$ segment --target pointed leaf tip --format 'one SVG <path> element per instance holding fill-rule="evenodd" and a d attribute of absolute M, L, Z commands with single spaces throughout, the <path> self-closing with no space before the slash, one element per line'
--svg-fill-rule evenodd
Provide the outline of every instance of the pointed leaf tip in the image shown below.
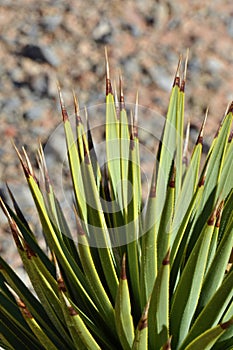
<path fill-rule="evenodd" d="M 69 119 L 67 111 L 65 107 L 64 101 L 61 90 L 59 83 L 57 83 L 58 94 L 59 96 L 60 105 L 62 113 L 63 119 L 64 122 Z"/>
<path fill-rule="evenodd" d="M 228 139 L 228 143 L 231 143 L 233 136 L 233 131 L 231 131 L 231 132 Z"/>
<path fill-rule="evenodd" d="M 121 278 L 122 280 L 126 280 L 127 279 L 126 272 L 126 254 L 124 253 L 122 260 L 121 274 Z"/>
<path fill-rule="evenodd" d="M 232 101 L 228 109 L 227 114 L 232 113 L 233 113 L 233 101 Z"/>
<path fill-rule="evenodd" d="M 221 328 L 224 330 L 228 329 L 232 324 L 233 326 L 233 318 L 228 321 L 220 324 Z"/>
<path fill-rule="evenodd" d="M 106 69 L 106 96 L 111 93 L 111 94 L 113 93 L 112 88 L 110 77 L 110 73 L 109 64 L 108 56 L 107 47 L 105 47 L 105 53 Z"/>
<path fill-rule="evenodd" d="M 171 336 L 163 347 L 162 349 L 165 350 L 171 350 L 171 341 L 172 337 Z"/>
<path fill-rule="evenodd" d="M 170 263 L 170 249 L 169 249 L 165 257 L 162 262 L 162 265 L 166 266 L 164 265 L 169 265 Z"/>
<path fill-rule="evenodd" d="M 176 72 L 174 80 L 173 87 L 177 86 L 180 87 L 180 68 L 182 60 L 182 55 L 180 55 L 178 63 Z"/>
<path fill-rule="evenodd" d="M 148 313 L 150 302 L 150 300 L 149 300 L 146 305 L 140 320 L 138 326 L 138 328 L 140 331 L 148 327 Z"/>
<path fill-rule="evenodd" d="M 80 111 L 78 99 L 76 95 L 75 94 L 74 89 L 73 91 L 73 98 L 75 111 L 76 121 L 79 126 L 80 122 L 81 124 L 82 122 L 80 115 Z"/>
<path fill-rule="evenodd" d="M 28 318 L 32 319 L 33 317 L 29 310 L 27 308 L 23 301 L 20 299 L 16 301 L 18 302 L 17 303 L 22 312 L 26 318 Z"/>
<path fill-rule="evenodd" d="M 74 316 L 78 315 L 77 311 L 71 306 L 68 307 L 69 314 L 70 316 Z"/>
<path fill-rule="evenodd" d="M 196 143 L 196 145 L 201 144 L 202 146 L 203 142 L 203 138 L 204 130 L 206 123 L 207 118 L 209 110 L 209 106 L 206 111 L 204 119 L 202 124 L 200 130 Z"/>

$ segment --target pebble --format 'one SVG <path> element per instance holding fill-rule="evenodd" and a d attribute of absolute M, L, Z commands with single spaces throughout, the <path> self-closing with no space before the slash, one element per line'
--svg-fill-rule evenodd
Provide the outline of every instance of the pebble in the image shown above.
<path fill-rule="evenodd" d="M 151 66 L 153 67 L 149 67 L 148 71 L 152 79 L 159 87 L 165 91 L 169 92 L 171 89 L 173 81 L 173 79 L 172 75 L 167 72 L 163 67 L 155 66 Z"/>
<path fill-rule="evenodd" d="M 58 26 L 62 23 L 63 17 L 62 15 L 56 15 L 52 16 L 46 16 L 42 18 L 41 22 L 41 26 L 48 32 L 52 32 L 56 30 Z"/>
<path fill-rule="evenodd" d="M 40 103 L 35 106 L 32 107 L 26 111 L 23 115 L 24 119 L 28 121 L 33 121 L 42 118 L 43 114 L 44 116 L 45 110 L 42 104 L 43 103 Z"/>
<path fill-rule="evenodd" d="M 46 46 L 40 45 L 27 44 L 22 48 L 21 52 L 22 56 L 27 57 L 33 60 L 43 63 L 49 63 L 51 66 L 58 67 L 60 62 L 59 59 L 52 49 Z"/>
<path fill-rule="evenodd" d="M 96 42 L 104 44 L 110 43 L 112 34 L 112 29 L 110 25 L 107 21 L 103 20 L 105 21 L 101 21 L 94 30 L 93 33 L 93 38 Z"/>

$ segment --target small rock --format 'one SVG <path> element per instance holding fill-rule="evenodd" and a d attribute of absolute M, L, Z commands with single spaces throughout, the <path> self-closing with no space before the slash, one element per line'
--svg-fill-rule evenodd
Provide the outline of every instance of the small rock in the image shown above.
<path fill-rule="evenodd" d="M 122 24 L 122 29 L 126 31 L 130 32 L 131 35 L 135 37 L 139 37 L 142 34 L 140 28 L 137 26 L 133 24 L 127 22 Z"/>
<path fill-rule="evenodd" d="M 44 74 L 35 75 L 31 77 L 30 78 L 29 85 L 31 90 L 37 95 L 37 96 L 42 97 L 48 96 L 49 84 L 49 78 L 47 74 L 46 73 Z"/>
<path fill-rule="evenodd" d="M 33 60 L 43 63 L 48 63 L 52 66 L 57 67 L 59 64 L 60 63 L 58 58 L 56 55 L 49 47 L 41 45 L 40 46 L 31 44 L 27 44 L 22 48 L 21 53 L 22 56 L 27 57 Z"/>
<path fill-rule="evenodd" d="M 170 91 L 172 86 L 172 78 L 170 74 L 168 74 L 166 70 L 162 67 L 156 66 L 152 66 L 154 67 L 149 67 L 148 72 L 154 82 L 161 88 L 165 91 Z"/>
<path fill-rule="evenodd" d="M 93 35 L 94 40 L 99 43 L 105 44 L 110 42 L 110 39 L 112 35 L 112 29 L 109 23 L 105 21 L 101 21 L 98 25 L 94 30 Z"/>
<path fill-rule="evenodd" d="M 38 119 L 42 117 L 45 111 L 43 107 L 41 105 L 38 105 L 34 106 L 27 110 L 23 115 L 24 119 L 29 121 L 33 121 Z"/>
<path fill-rule="evenodd" d="M 42 27 L 48 32 L 52 32 L 56 30 L 58 26 L 62 23 L 63 16 L 59 15 L 56 15 L 52 16 L 46 16 L 42 19 L 41 24 Z"/>

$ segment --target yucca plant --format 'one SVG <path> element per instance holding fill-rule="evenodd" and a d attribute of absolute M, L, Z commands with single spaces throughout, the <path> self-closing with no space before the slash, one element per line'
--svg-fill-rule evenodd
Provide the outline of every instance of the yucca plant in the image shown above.
<path fill-rule="evenodd" d="M 187 59 L 182 76 L 180 59 L 173 85 L 166 120 L 159 145 L 147 200 L 143 199 L 140 166 L 140 145 L 138 131 L 138 101 L 130 115 L 126 111 L 121 79 L 119 96 L 113 91 L 110 79 L 108 61 L 106 56 L 106 163 L 101 168 L 94 146 L 94 142 L 89 124 L 87 130 L 81 118 L 77 100 L 74 98 L 76 121 L 76 135 L 74 135 L 69 117 L 59 90 L 74 199 L 73 210 L 76 220 L 76 229 L 71 229 L 50 181 L 42 148 L 37 152 L 41 178 L 34 171 L 25 150 L 21 152 L 15 147 L 35 203 L 46 243 L 48 248 L 46 252 L 39 246 L 36 237 L 12 193 L 9 191 L 14 209 L 1 199 L 1 206 L 8 219 L 15 243 L 34 290 L 30 290 L 20 279 L 9 265 L 0 257 L 1 345 L 4 349 L 63 350 L 71 349 L 150 350 L 170 349 L 177 350 L 229 350 L 233 348 L 233 271 L 230 260 L 233 243 L 233 200 L 232 123 L 233 103 L 229 106 L 202 166 L 202 146 L 204 122 L 188 163 L 186 157 L 188 137 L 184 138 L 184 94 Z"/>

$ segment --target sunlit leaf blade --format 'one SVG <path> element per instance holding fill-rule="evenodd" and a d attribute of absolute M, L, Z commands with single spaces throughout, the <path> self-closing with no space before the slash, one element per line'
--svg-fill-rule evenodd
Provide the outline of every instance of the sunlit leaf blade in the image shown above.
<path fill-rule="evenodd" d="M 179 77 L 176 75 L 170 98 L 167 115 L 162 138 L 160 151 L 159 158 L 159 164 L 157 180 L 157 202 L 156 209 L 158 220 L 163 208 L 166 195 L 166 190 L 169 178 L 170 171 L 172 162 L 174 158 L 176 147 L 177 134 L 176 125 L 178 105 L 179 101 L 180 81 Z"/>
<path fill-rule="evenodd" d="M 118 199 L 120 204 L 120 199 L 118 191 L 118 187 L 120 186 L 121 182 L 121 170 L 120 147 L 120 133 L 119 120 L 117 117 L 115 104 L 109 72 L 109 66 L 107 54 L 107 51 L 105 51 L 106 55 L 106 145 L 107 161 L 109 176 L 111 180 L 112 185 L 115 197 Z"/>
<path fill-rule="evenodd" d="M 84 231 L 81 226 L 81 224 L 77 216 L 78 236 L 79 234 L 78 241 L 79 253 L 83 269 L 89 283 L 93 298 L 98 308 L 101 312 L 106 320 L 107 323 L 112 324 L 112 328 L 114 328 L 113 320 L 114 316 L 113 308 L 110 301 L 108 296 L 102 284 L 94 264 L 91 253 L 90 248 L 88 244 L 88 240 Z"/>
<path fill-rule="evenodd" d="M 2 346 L 4 350 L 14 350 L 18 347 L 29 350 L 33 347 L 33 343 L 31 344 L 29 339 L 28 338 L 24 338 L 24 336 L 23 332 L 20 332 L 14 322 L 12 322 L 2 314 L 1 313 L 0 324 L 0 328 L 2 333 L 0 336 L 0 346 Z M 42 349 L 42 347 L 36 347 L 37 345 L 35 344 L 35 349 Z M 4 334 L 4 336 L 1 335 Z"/>
<path fill-rule="evenodd" d="M 99 350 L 100 348 L 82 320 L 78 313 L 72 306 L 69 302 L 65 295 L 62 291 L 60 291 L 61 297 L 60 295 L 61 300 L 63 298 L 62 306 L 67 325 L 68 325 L 69 330 L 74 343 L 73 343 L 76 349 L 81 349 Z"/>
<path fill-rule="evenodd" d="M 47 330 L 50 335 L 54 335 L 54 331 L 56 331 L 52 325 L 52 324 L 45 311 L 43 308 L 42 304 L 34 296 L 29 290 L 15 273 L 4 260 L 0 257 L 1 274 L 3 275 L 9 285 L 16 293 L 20 298 L 22 300 L 26 303 L 31 312 L 45 329 L 47 328 Z"/>
<path fill-rule="evenodd" d="M 149 303 L 147 303 L 137 327 L 135 334 L 135 336 L 134 341 L 132 346 L 132 350 L 147 350 L 148 348 L 148 311 Z"/>
<path fill-rule="evenodd" d="M 184 218 L 186 213 L 191 213 L 190 203 L 192 202 L 197 188 L 200 166 L 202 150 L 203 127 L 204 129 L 205 120 L 204 120 L 197 142 L 194 148 L 190 162 L 188 166 L 182 182 L 182 187 L 176 200 L 176 209 L 174 215 L 172 226 L 172 237 L 171 235 L 172 245 L 176 238 L 177 232 L 180 228 L 181 223 Z"/>
<path fill-rule="evenodd" d="M 76 199 L 76 203 L 78 207 L 80 216 L 86 223 L 87 217 L 87 211 L 85 197 L 85 193 L 84 191 L 80 168 L 80 158 L 78 153 L 76 141 L 74 137 L 71 125 L 63 100 L 60 90 L 59 89 L 60 97 L 60 101 L 63 118 L 64 127 L 66 140 L 69 163 L 73 184 L 74 190 L 74 194 Z"/>
<path fill-rule="evenodd" d="M 17 336 L 23 344 L 24 343 L 30 350 L 30 347 L 34 346 L 35 350 L 40 348 L 39 342 L 36 340 L 34 338 L 30 331 L 30 329 L 21 314 L 14 300 L 11 299 L 11 295 L 8 289 L 7 295 L 0 292 L 0 305 L 1 321 L 3 322 L 2 327 L 7 326 L 8 322 L 9 324 L 14 325 L 15 329 L 14 336 L 10 333 L 10 326 L 9 331 L 10 337 L 6 333 L 6 338 L 9 340 L 10 344 L 16 344 L 15 347 L 17 346 L 16 342 Z"/>
<path fill-rule="evenodd" d="M 161 217 L 160 224 L 158 232 L 157 241 L 157 266 L 160 267 L 165 256 L 167 252 L 170 248 L 170 242 L 171 230 L 175 200 L 175 172 L 174 163 L 171 169 L 169 182 L 167 190 L 167 193 L 164 206 Z"/>
<path fill-rule="evenodd" d="M 232 134 L 229 138 L 226 150 L 226 152 L 223 166 L 220 179 L 219 180 L 219 184 L 217 193 L 217 197 L 221 195 L 223 199 L 227 197 L 228 193 L 229 194 L 233 187 L 233 175 L 232 177 L 233 171 L 233 162 L 232 157 L 233 151 L 233 147 Z"/>
<path fill-rule="evenodd" d="M 27 323 L 35 335 L 36 337 L 44 347 L 47 350 L 56 350 L 57 348 L 57 344 L 52 341 L 46 334 L 35 319 L 27 308 L 25 304 L 21 301 L 18 302 L 19 306 L 19 307 Z"/>
<path fill-rule="evenodd" d="M 211 212 L 213 205 L 217 199 L 217 191 L 215 194 L 214 189 L 217 185 L 219 181 L 220 175 L 223 167 L 225 154 L 226 152 L 228 141 L 230 133 L 230 129 L 232 124 L 232 112 L 230 108 L 229 111 L 225 117 L 213 146 L 210 150 L 208 155 L 207 155 L 206 185 L 204 189 L 203 196 L 202 200 L 199 207 L 199 213 L 206 205 L 205 212 Z M 206 207 L 207 201 L 210 197 L 212 199 Z"/>
<path fill-rule="evenodd" d="M 118 287 L 118 278 L 116 274 L 115 263 L 114 258 L 111 247 L 111 243 L 108 230 L 105 219 L 97 187 L 94 176 L 93 170 L 90 161 L 89 153 L 85 153 L 85 160 L 82 164 L 84 178 L 83 179 L 85 187 L 86 201 L 86 205 L 88 209 L 89 235 L 89 239 L 92 240 L 94 246 L 99 247 L 98 251 L 102 266 L 105 274 L 106 280 L 112 296 L 115 299 L 117 287 Z"/>
<path fill-rule="evenodd" d="M 120 281 L 116 298 L 115 309 L 115 316 L 117 332 L 123 349 L 126 350 L 130 350 L 132 346 L 134 338 L 134 329 L 133 320 L 131 312 L 131 306 L 130 297 L 127 279 L 126 272 L 126 258 L 124 254 L 122 265 L 122 268 Z"/>
<path fill-rule="evenodd" d="M 129 160 L 129 166 L 128 179 L 129 183 L 133 184 L 130 196 L 128 200 L 129 201 L 128 206 L 126 225 L 127 250 L 127 254 L 129 274 L 130 278 L 129 279 L 132 290 L 134 303 L 132 303 L 132 307 L 137 315 L 139 318 L 141 314 L 140 287 L 140 281 L 139 277 L 140 269 L 140 261 L 139 256 L 140 252 L 139 237 L 139 233 L 141 222 L 140 204 L 141 197 L 139 197 L 138 189 L 140 185 L 141 181 L 139 174 L 140 166 L 140 162 L 138 158 L 138 140 L 137 133 L 135 133 L 135 130 L 131 130 L 130 151 Z"/>
<path fill-rule="evenodd" d="M 121 197 L 120 201 L 122 208 L 122 210 L 127 212 L 128 192 L 128 186 L 129 186 L 128 182 L 129 154 L 130 138 L 128 120 L 127 114 L 125 106 L 122 85 L 122 77 L 120 80 L 120 116 L 119 129 L 120 145 L 121 177 L 120 189 L 121 193 Z"/>
<path fill-rule="evenodd" d="M 176 183 L 175 187 L 176 189 L 176 193 L 175 197 L 177 201 L 178 198 L 178 194 L 179 195 L 182 183 L 183 171 L 183 144 L 184 122 L 184 115 L 185 93 L 185 76 L 182 80 L 179 93 L 177 110 L 176 127 L 177 134 L 176 141 Z"/>
<path fill-rule="evenodd" d="M 226 230 L 216 251 L 215 256 L 210 266 L 207 274 L 204 280 L 203 286 L 200 297 L 199 303 L 199 307 L 201 310 L 203 306 L 206 305 L 216 290 L 221 284 L 224 277 L 227 264 L 229 260 L 233 244 L 233 218 L 232 218 L 230 227 Z"/>
<path fill-rule="evenodd" d="M 228 308 L 229 303 L 233 297 L 233 291 L 232 287 L 233 283 L 233 271 L 224 279 L 223 283 L 215 293 L 209 302 L 204 308 L 200 314 L 198 315 L 187 336 L 179 349 L 182 350 L 200 334 L 204 333 L 206 329 L 212 328 L 212 327 L 217 325 L 220 321 L 225 313 L 229 310 L 224 318 L 224 322 L 233 316 L 233 311 Z"/>
<path fill-rule="evenodd" d="M 190 255 L 183 271 L 172 299 L 171 312 L 171 333 L 173 337 L 172 340 L 173 346 L 178 347 L 184 339 L 187 334 L 198 302 L 199 296 L 202 286 L 205 268 L 209 251 L 209 248 L 214 228 L 215 218 L 215 214 L 214 212 L 204 227 Z"/>
<path fill-rule="evenodd" d="M 192 350 L 201 349 L 210 350 L 219 338 L 233 322 L 233 319 L 228 322 L 223 324 L 221 324 L 211 329 L 209 329 L 200 335 L 191 342 L 185 349 L 186 350 Z"/>
<path fill-rule="evenodd" d="M 143 233 L 141 247 L 142 247 L 141 258 L 140 282 L 141 292 L 141 302 L 144 306 L 148 300 L 153 288 L 155 279 L 157 275 L 157 229 L 155 221 L 156 196 L 155 179 L 156 173 L 154 168 L 149 196 L 147 203 L 145 217 L 143 224 Z"/>
<path fill-rule="evenodd" d="M 170 253 L 168 252 L 163 261 L 157 276 L 151 296 L 148 314 L 148 323 L 149 341 L 150 347 L 156 350 L 160 350 L 161 346 L 166 343 L 169 336 L 169 284 L 170 264 L 169 257 Z"/>

